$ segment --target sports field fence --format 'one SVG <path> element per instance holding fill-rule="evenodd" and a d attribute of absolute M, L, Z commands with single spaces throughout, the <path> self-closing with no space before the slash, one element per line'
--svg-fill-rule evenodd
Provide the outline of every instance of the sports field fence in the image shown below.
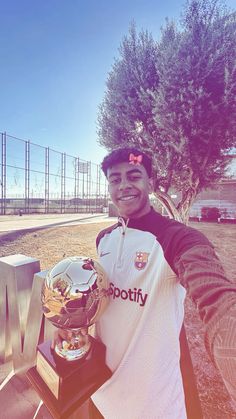
<path fill-rule="evenodd" d="M 27 140 L 11 136 L 6 133 L 1 133 L 1 197 L 0 214 L 4 215 L 8 214 L 51 213 L 95 213 L 106 212 L 108 205 L 107 183 L 99 165 L 82 159 L 78 156 L 73 156 L 54 150 L 49 147 L 45 147 Z"/>

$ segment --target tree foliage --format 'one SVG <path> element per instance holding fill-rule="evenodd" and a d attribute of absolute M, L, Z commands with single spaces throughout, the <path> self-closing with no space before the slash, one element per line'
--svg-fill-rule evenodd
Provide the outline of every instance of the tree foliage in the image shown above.
<path fill-rule="evenodd" d="M 155 92 L 158 87 L 158 78 L 156 66 L 157 50 L 157 46 L 152 37 L 146 30 L 137 35 L 134 23 L 130 27 L 129 36 L 125 36 L 119 50 L 120 56 L 115 62 L 107 80 L 107 88 L 104 100 L 100 108 L 100 112 L 98 117 L 99 129 L 98 133 L 100 143 L 109 149 L 121 144 L 134 143 L 137 141 L 137 129 L 140 122 L 144 124 L 154 124 L 153 117 L 154 100 L 150 93 Z"/>
<path fill-rule="evenodd" d="M 146 31 L 137 32 L 134 24 L 131 25 L 128 35 L 124 37 L 119 50 L 120 56 L 116 60 L 108 77 L 104 100 L 100 107 L 98 123 L 99 142 L 110 150 L 121 145 L 135 145 L 152 155 L 154 164 L 155 193 L 167 205 L 174 207 L 168 194 L 171 189 L 182 192 L 182 198 L 177 207 L 182 219 L 186 219 L 193 200 L 200 191 L 211 186 L 225 175 L 228 162 L 226 155 L 229 149 L 236 144 L 236 126 L 235 122 L 236 106 L 236 14 L 228 12 L 218 0 L 192 0 L 186 3 L 179 26 L 167 20 L 161 34 L 159 42 L 153 40 L 152 36 Z"/>

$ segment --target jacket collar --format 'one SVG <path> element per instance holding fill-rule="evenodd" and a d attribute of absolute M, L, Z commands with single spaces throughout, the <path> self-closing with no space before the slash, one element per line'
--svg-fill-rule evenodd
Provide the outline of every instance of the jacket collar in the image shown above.
<path fill-rule="evenodd" d="M 119 216 L 118 219 L 118 225 L 123 225 L 124 223 L 129 227 L 135 227 L 146 224 L 147 221 L 149 221 L 151 216 L 156 212 L 151 205 L 150 211 L 141 217 L 137 218 L 127 218 L 129 219 Z"/>

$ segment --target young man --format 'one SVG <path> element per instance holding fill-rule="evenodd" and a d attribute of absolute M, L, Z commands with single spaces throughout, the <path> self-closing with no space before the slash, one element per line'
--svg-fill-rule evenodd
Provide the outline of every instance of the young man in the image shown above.
<path fill-rule="evenodd" d="M 118 223 L 100 232 L 96 242 L 100 262 L 106 271 L 110 282 L 110 303 L 97 324 L 97 332 L 106 347 L 106 362 L 114 374 L 92 397 L 91 418 L 120 419 L 183 419 L 187 417 L 180 363 L 180 348 L 179 337 L 184 315 L 183 305 L 186 290 L 197 306 L 201 317 L 206 327 L 206 338 L 207 346 L 214 361 L 220 370 L 226 385 L 232 397 L 236 400 L 236 287 L 225 278 L 225 274 L 210 242 L 198 231 L 175 221 L 161 216 L 150 205 L 149 194 L 152 190 L 151 161 L 144 153 L 136 149 L 123 148 L 112 152 L 103 161 L 102 168 L 108 180 L 110 196 L 119 213 Z"/>
<path fill-rule="evenodd" d="M 106 361 L 113 372 L 112 376 L 92 397 L 93 403 L 106 419 L 114 419 L 187 418 L 180 364 L 180 352 L 179 337 L 184 315 L 183 304 L 186 290 L 197 306 L 201 317 L 206 327 L 206 342 L 211 355 L 219 369 L 230 393 L 236 399 L 236 287 L 225 278 L 224 272 L 211 244 L 206 237 L 196 230 L 162 216 L 154 211 L 150 205 L 149 194 L 152 190 L 151 161 L 144 153 L 136 149 L 123 148 L 112 152 L 103 161 L 102 168 L 108 180 L 110 196 L 119 213 L 118 223 L 102 231 L 97 238 L 97 247 L 100 262 L 107 272 L 110 282 L 110 304 L 100 319 L 97 332 L 107 348 Z"/>

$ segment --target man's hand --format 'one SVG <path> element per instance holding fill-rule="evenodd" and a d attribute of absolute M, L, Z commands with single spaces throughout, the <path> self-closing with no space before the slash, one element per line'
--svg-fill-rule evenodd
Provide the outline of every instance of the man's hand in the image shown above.
<path fill-rule="evenodd" d="M 74 331 L 65 329 L 57 329 L 54 333 L 54 335 L 51 344 L 51 349 L 55 349 L 56 344 L 58 348 L 60 351 L 63 347 L 63 341 L 68 342 L 73 346 L 73 345 L 78 346 L 83 346 L 86 342 L 88 338 L 87 336 L 88 332 L 88 328 L 80 328 L 79 332 L 75 333 Z"/>
<path fill-rule="evenodd" d="M 53 340 L 52 338 L 51 344 L 51 348 L 54 349 L 55 349 L 56 344 L 61 351 L 62 348 L 62 342 L 65 341 L 69 341 L 73 340 L 73 332 L 65 329 L 57 329 L 54 333 Z"/>

